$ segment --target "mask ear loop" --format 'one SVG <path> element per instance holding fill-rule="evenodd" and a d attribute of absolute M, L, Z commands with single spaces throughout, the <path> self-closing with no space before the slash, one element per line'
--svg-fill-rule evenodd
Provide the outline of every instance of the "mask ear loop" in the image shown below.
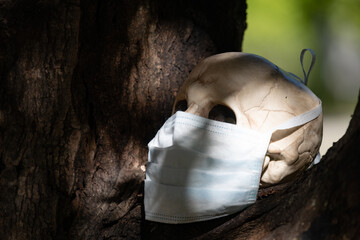
<path fill-rule="evenodd" d="M 301 52 L 300 57 L 300 61 L 302 69 L 304 75 L 304 79 L 300 81 L 304 84 L 307 85 L 308 79 L 311 71 L 314 65 L 316 60 L 316 56 L 315 52 L 311 49 L 303 49 Z M 311 63 L 309 68 L 307 72 L 306 74 L 304 67 L 303 62 L 303 60 L 304 56 L 307 51 L 312 55 Z"/>

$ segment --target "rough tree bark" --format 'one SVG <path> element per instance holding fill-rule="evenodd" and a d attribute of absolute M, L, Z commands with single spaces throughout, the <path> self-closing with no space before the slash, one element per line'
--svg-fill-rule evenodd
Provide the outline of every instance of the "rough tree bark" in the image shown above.
<path fill-rule="evenodd" d="M 195 64 L 205 57 L 219 52 L 240 50 L 245 27 L 246 5 L 244 0 L 212 1 L 121 0 L 115 1 L 87 0 L 52 1 L 10 0 L 0 2 L 0 233 L 1 239 L 187 239 L 350 239 L 360 235 L 359 211 L 360 190 L 356 180 L 359 173 L 360 109 L 358 105 L 347 135 L 330 150 L 321 163 L 292 184 L 278 186 L 261 191 L 257 203 L 241 213 L 212 221 L 181 225 L 159 224 L 145 221 L 143 214 L 143 167 L 147 160 L 146 144 L 170 115 L 172 102 L 179 87 Z"/>

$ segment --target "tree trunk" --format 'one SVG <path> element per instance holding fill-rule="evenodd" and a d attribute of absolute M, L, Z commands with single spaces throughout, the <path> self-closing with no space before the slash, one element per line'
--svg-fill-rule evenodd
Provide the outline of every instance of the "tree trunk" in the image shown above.
<path fill-rule="evenodd" d="M 324 156 L 322 162 L 309 170 L 295 182 L 265 189 L 259 192 L 258 201 L 241 213 L 211 221 L 179 225 L 161 224 L 143 220 L 143 197 L 144 166 L 147 160 L 147 143 L 170 115 L 174 96 L 192 68 L 203 58 L 219 52 L 240 50 L 245 27 L 246 5 L 244 0 L 210 1 L 123 0 L 115 1 L 88 0 L 54 1 L 11 0 L 0 3 L 0 129 L 0 233 L 1 239 L 210 239 L 353 239 L 360 235 L 360 189 L 357 179 L 360 172 L 360 108 L 358 104 L 346 135 Z"/>
<path fill-rule="evenodd" d="M 0 239 L 138 239 L 146 228 L 142 212 L 144 168 L 147 158 L 147 143 L 170 114 L 174 97 L 179 87 L 190 71 L 201 59 L 220 51 L 239 50 L 245 26 L 245 1 L 198 1 L 136 0 L 108 1 L 92 0 L 48 1 L 15 0 L 0 2 L 0 41 L 1 45 L 0 62 L 1 79 L 0 86 L 0 191 Z"/>

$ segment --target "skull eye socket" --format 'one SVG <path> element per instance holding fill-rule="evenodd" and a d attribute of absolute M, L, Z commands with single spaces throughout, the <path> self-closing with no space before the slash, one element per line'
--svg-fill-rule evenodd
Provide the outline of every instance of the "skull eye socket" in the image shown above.
<path fill-rule="evenodd" d="M 213 120 L 230 123 L 232 124 L 236 124 L 236 118 L 235 114 L 230 108 L 223 105 L 215 105 L 217 106 L 213 107 L 209 113 L 209 114 L 208 118 Z"/>
<path fill-rule="evenodd" d="M 187 106 L 187 102 L 186 100 L 182 100 L 178 102 L 177 102 L 175 106 L 175 111 L 173 112 L 182 111 L 186 111 L 188 107 Z"/>

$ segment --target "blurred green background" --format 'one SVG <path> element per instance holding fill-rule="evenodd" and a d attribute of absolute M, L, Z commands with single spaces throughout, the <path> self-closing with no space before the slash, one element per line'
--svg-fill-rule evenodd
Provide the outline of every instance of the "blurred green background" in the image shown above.
<path fill-rule="evenodd" d="M 247 29 L 244 36 L 243 51 L 260 55 L 266 58 L 285 70 L 293 73 L 303 78 L 299 57 L 302 48 L 311 48 L 316 52 L 317 60 L 309 79 L 308 85 L 323 102 L 324 119 L 324 133 L 323 144 L 330 145 L 344 134 L 356 103 L 360 87 L 360 0 L 279 0 L 275 1 L 263 0 L 248 0 L 247 19 Z M 305 67 L 310 65 L 310 54 L 305 55 Z M 330 146 L 323 146 L 323 152 Z"/>

